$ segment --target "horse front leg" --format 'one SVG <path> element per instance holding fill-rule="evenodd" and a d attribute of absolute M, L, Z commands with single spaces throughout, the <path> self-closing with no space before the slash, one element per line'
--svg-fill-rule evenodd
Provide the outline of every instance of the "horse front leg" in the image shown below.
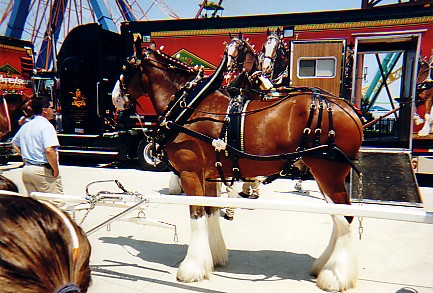
<path fill-rule="evenodd" d="M 228 255 L 224 239 L 221 231 L 220 224 L 220 209 L 213 207 L 207 207 L 206 210 L 208 214 L 208 223 L 209 239 L 209 243 L 213 260 L 213 266 L 226 266 L 228 259 Z M 207 196 L 220 196 L 221 192 L 221 184 L 214 182 L 205 182 L 205 191 Z"/>
<path fill-rule="evenodd" d="M 213 260 L 211 250 L 209 243 L 209 232 L 208 217 L 206 213 L 205 207 L 197 206 L 190 206 L 190 214 L 191 236 L 190 243 L 185 258 L 179 266 L 177 274 L 177 280 L 183 282 L 193 282 L 208 279 L 213 269 Z M 182 186 L 186 194 L 190 196 L 199 195 L 204 195 L 204 189 L 203 178 L 200 178 L 195 172 L 187 172 L 183 171 L 180 175 Z"/>

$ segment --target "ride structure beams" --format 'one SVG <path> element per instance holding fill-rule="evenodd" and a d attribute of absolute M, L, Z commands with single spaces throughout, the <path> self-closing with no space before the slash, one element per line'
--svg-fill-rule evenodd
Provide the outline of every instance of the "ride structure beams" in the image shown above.
<path fill-rule="evenodd" d="M 103 0 L 90 0 L 91 6 L 92 4 L 93 9 L 98 21 L 102 26 L 105 29 L 113 32 L 117 32 L 117 29 L 113 20 Z"/>
<path fill-rule="evenodd" d="M 126 0 L 120 0 L 116 2 L 125 20 L 130 21 L 136 21 L 138 20 L 136 16 L 134 14 L 131 7 L 127 2 Z"/>
<path fill-rule="evenodd" d="M 53 70 L 56 70 L 56 62 L 53 62 L 54 55 L 53 51 L 56 55 L 57 53 L 54 47 L 59 37 L 62 22 L 63 22 L 65 10 L 67 5 L 68 0 L 55 0 L 52 6 L 49 17 L 49 25 L 47 27 L 41 47 L 38 56 L 36 63 L 36 67 L 41 68 L 49 68 L 51 63 L 53 66 Z"/>
<path fill-rule="evenodd" d="M 24 29 L 25 22 L 27 17 L 30 5 L 31 0 L 15 0 L 14 3 L 11 16 L 8 24 L 6 32 L 6 36 L 9 37 L 17 39 L 21 39 L 22 33 Z"/>

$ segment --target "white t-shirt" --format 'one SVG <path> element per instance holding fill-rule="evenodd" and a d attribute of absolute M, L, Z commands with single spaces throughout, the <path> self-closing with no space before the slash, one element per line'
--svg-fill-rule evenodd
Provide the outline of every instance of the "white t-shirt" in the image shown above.
<path fill-rule="evenodd" d="M 33 119 L 22 126 L 12 140 L 12 143 L 20 148 L 23 160 L 31 164 L 43 164 L 48 162 L 46 157 L 45 148 L 50 147 L 58 147 L 59 143 L 54 126 L 44 117 L 37 114 Z"/>

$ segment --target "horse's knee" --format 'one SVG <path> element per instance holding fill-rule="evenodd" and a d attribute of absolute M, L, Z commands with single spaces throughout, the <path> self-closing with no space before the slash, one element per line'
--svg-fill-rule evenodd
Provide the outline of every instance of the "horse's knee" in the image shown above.
<path fill-rule="evenodd" d="M 206 211 L 205 207 L 201 206 L 190 206 L 190 218 L 193 219 L 198 219 L 204 217 L 206 215 Z"/>

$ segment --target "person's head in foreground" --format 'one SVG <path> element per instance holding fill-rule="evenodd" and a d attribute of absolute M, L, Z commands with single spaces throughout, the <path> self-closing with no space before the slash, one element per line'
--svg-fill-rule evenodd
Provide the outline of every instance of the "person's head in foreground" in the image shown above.
<path fill-rule="evenodd" d="M 0 292 L 39 293 L 86 293 L 91 281 L 89 262 L 91 250 L 90 244 L 83 230 L 65 213 L 56 207 L 48 203 L 42 203 L 32 198 L 16 195 L 4 194 L 0 193 Z"/>

